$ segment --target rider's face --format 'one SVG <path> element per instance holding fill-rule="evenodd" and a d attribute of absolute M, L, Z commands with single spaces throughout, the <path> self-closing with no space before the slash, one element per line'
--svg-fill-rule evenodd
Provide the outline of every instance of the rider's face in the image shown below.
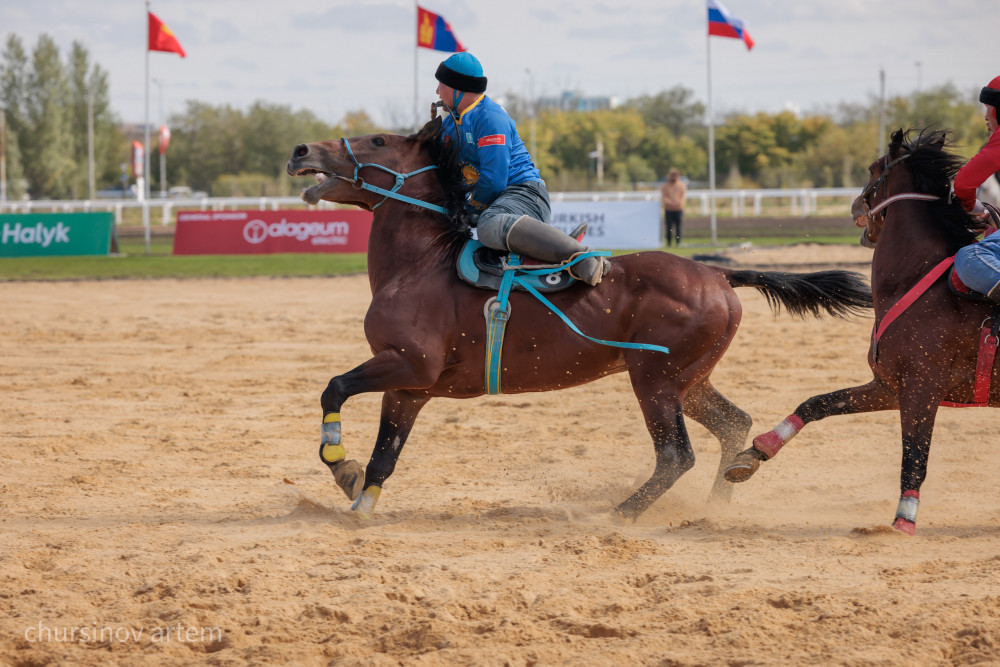
<path fill-rule="evenodd" d="M 985 117 L 990 135 L 992 135 L 998 128 L 997 113 L 997 108 L 987 105 Z"/>
<path fill-rule="evenodd" d="M 453 103 L 453 95 L 454 89 L 444 84 L 439 82 L 437 87 L 436 92 L 440 99 L 449 105 Z"/>

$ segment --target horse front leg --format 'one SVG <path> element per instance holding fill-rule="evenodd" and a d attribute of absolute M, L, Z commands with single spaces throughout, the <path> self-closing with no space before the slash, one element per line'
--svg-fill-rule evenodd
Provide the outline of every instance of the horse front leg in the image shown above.
<path fill-rule="evenodd" d="M 911 388 L 904 385 L 900 393 L 900 417 L 902 437 L 902 450 L 900 484 L 901 495 L 893 522 L 893 528 L 909 535 L 914 535 L 920 488 L 926 477 L 932 436 L 937 410 L 945 392 L 921 385 Z"/>
<path fill-rule="evenodd" d="M 379 432 L 363 479 L 364 489 L 351 508 L 362 518 L 370 518 L 381 492 L 383 483 L 393 472 L 399 456 L 418 415 L 423 406 L 429 401 L 429 397 L 417 396 L 404 392 L 390 391 L 383 395 Z"/>
<path fill-rule="evenodd" d="M 422 355 L 412 359 L 396 349 L 387 349 L 379 352 L 372 358 L 348 372 L 331 379 L 321 397 L 321 405 L 323 413 L 319 454 L 321 461 L 329 467 L 338 485 L 352 501 L 358 498 L 365 484 L 365 473 L 358 461 L 346 459 L 346 450 L 342 441 L 341 408 L 349 397 L 368 392 L 386 392 L 403 388 L 412 389 L 425 388 L 432 385 L 440 373 L 428 360 L 432 355 Z"/>
<path fill-rule="evenodd" d="M 730 501 L 734 487 L 723 477 L 728 465 L 744 445 L 752 425 L 752 418 L 746 413 L 723 396 L 706 378 L 692 387 L 685 398 L 683 404 L 684 415 L 693 419 L 709 430 L 718 440 L 721 446 L 719 466 L 710 494 L 710 500 Z"/>
<path fill-rule="evenodd" d="M 768 432 L 756 436 L 751 447 L 739 453 L 723 472 L 726 480 L 735 483 L 746 481 L 757 471 L 761 463 L 774 457 L 782 447 L 803 429 L 806 424 L 832 416 L 898 409 L 899 405 L 896 395 L 885 383 L 876 378 L 867 384 L 811 397 L 797 407 L 794 412 Z"/>

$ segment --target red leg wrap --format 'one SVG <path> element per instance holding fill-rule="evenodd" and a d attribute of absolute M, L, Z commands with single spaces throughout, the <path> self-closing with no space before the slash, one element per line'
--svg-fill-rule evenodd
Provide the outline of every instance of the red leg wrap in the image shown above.
<path fill-rule="evenodd" d="M 756 449 L 763 453 L 770 459 L 790 440 L 803 428 L 805 424 L 800 418 L 793 414 L 789 416 L 770 431 L 754 438 L 753 445 Z"/>

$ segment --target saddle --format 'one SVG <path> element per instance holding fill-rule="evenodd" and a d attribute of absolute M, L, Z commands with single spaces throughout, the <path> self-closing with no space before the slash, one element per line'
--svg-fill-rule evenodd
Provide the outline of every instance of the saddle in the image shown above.
<path fill-rule="evenodd" d="M 508 254 L 485 246 L 476 239 L 468 239 L 459 254 L 456 267 L 459 277 L 465 282 L 475 287 L 496 292 L 500 290 L 508 259 Z M 562 291 L 578 281 L 566 269 L 543 275 L 532 275 L 518 274 L 520 280 L 525 282 L 537 291 L 545 293 Z M 524 256 L 521 266 L 527 269 L 552 265 Z M 586 232 L 587 224 L 582 224 L 569 235 L 581 241 Z M 522 285 L 516 282 L 512 285 L 514 290 L 526 291 Z"/>
<path fill-rule="evenodd" d="M 962 299 L 976 302 L 987 303 L 993 303 L 991 299 L 984 294 L 975 291 L 964 283 L 958 276 L 953 265 L 949 272 L 947 283 L 952 294 Z"/>

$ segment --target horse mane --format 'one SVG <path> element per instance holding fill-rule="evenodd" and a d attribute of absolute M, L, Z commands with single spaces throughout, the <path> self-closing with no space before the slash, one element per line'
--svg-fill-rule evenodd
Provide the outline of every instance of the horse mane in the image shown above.
<path fill-rule="evenodd" d="M 466 208 L 466 196 L 470 188 L 459 166 L 459 151 L 451 142 L 443 140 L 438 132 L 428 137 L 427 131 L 408 136 L 406 141 L 419 143 L 421 150 L 427 153 L 432 164 L 438 166 L 434 171 L 441 192 L 427 192 L 416 195 L 418 198 L 435 199 L 434 195 L 444 195 L 445 201 L 441 204 L 447 212 L 448 223 L 444 231 L 448 243 L 459 246 L 471 236 L 470 214 Z"/>
<path fill-rule="evenodd" d="M 888 155 L 895 156 L 901 149 L 909 155 L 904 163 L 913 175 L 917 189 L 920 193 L 938 196 L 938 200 L 930 203 L 932 215 L 939 223 L 953 252 L 975 241 L 978 233 L 975 221 L 951 195 L 951 184 L 955 175 L 965 160 L 949 150 L 954 143 L 950 132 L 928 128 L 919 130 L 909 129 L 893 132 Z M 911 137 L 916 131 L 916 137 Z"/>

